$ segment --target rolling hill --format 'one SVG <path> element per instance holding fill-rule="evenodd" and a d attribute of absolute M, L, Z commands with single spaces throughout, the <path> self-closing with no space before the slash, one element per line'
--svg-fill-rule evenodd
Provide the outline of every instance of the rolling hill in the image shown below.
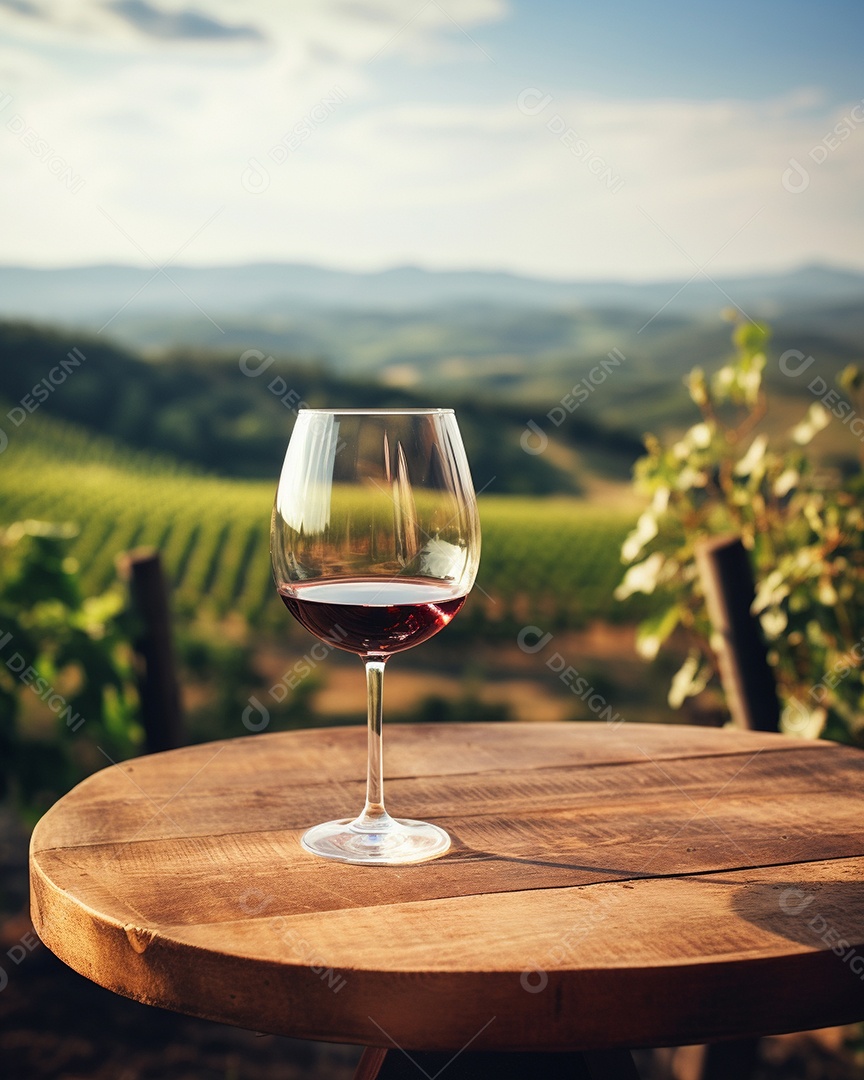
<path fill-rule="evenodd" d="M 555 429 L 551 453 L 526 453 L 521 442 L 531 415 L 522 405 L 494 400 L 485 395 L 436 395 L 383 385 L 370 379 L 347 379 L 321 367 L 284 359 L 268 361 L 261 351 L 244 363 L 236 355 L 178 351 L 155 363 L 97 337 L 46 330 L 20 323 L 0 324 L 0 401 L 0 432 L 11 441 L 35 411 L 69 421 L 137 449 L 169 455 L 181 462 L 227 477 L 276 478 L 298 405 L 358 407 L 449 405 L 456 408 L 478 488 L 501 494 L 578 493 L 595 475 L 624 481 L 642 446 L 636 437 L 587 419 Z M 580 461 L 582 452 L 594 455 L 589 466 Z"/>

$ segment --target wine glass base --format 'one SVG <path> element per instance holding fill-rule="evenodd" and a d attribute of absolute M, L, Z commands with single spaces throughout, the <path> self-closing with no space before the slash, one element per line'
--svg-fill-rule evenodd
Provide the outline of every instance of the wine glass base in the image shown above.
<path fill-rule="evenodd" d="M 308 830 L 301 839 L 301 847 L 313 854 L 338 861 L 363 865 L 394 865 L 418 863 L 438 857 L 448 851 L 451 845 L 450 837 L 444 830 L 432 824 L 409 819 L 393 819 L 388 817 L 387 824 L 376 832 L 358 828 L 355 818 L 322 823 Z"/>

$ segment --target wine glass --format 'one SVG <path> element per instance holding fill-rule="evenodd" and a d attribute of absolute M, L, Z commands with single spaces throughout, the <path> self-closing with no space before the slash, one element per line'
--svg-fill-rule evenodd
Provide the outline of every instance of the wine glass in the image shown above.
<path fill-rule="evenodd" d="M 434 824 L 389 816 L 383 798 L 382 699 L 384 666 L 390 655 L 428 640 L 458 614 L 474 582 L 479 562 L 480 533 L 475 492 L 457 421 L 452 409 L 300 409 L 289 443 L 276 495 L 271 528 L 271 557 L 276 586 L 287 608 L 301 624 L 327 644 L 360 655 L 366 670 L 368 710 L 368 763 L 366 804 L 359 817 L 327 822 L 309 829 L 301 839 L 304 849 L 327 858 L 358 864 L 403 864 L 424 861 L 447 852 L 451 842 L 446 832 Z"/>

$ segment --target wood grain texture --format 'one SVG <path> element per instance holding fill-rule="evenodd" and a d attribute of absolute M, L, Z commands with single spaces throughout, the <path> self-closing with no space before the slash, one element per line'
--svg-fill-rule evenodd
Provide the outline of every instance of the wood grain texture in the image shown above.
<path fill-rule="evenodd" d="M 444 858 L 416 866 L 360 867 L 321 860 L 301 850 L 298 838 L 310 824 L 355 812 L 362 805 L 365 731 L 353 728 L 254 736 L 141 758 L 97 773 L 60 801 L 34 830 L 31 851 L 32 911 L 40 937 L 69 965 L 104 986 L 141 1001 L 238 1025 L 300 1037 L 419 1049 L 580 1049 L 688 1043 L 845 1023 L 864 1018 L 864 848 L 859 811 L 864 754 L 832 744 L 800 742 L 772 734 L 663 725 L 531 724 L 391 725 L 386 732 L 387 797 L 391 813 L 436 821 L 450 832 L 455 846 Z"/>

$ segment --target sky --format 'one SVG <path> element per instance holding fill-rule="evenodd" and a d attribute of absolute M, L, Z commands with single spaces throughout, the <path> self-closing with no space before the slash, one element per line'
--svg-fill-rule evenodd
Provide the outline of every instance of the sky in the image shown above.
<path fill-rule="evenodd" d="M 785 270 L 813 262 L 864 269 L 864 5 L 858 0 L 653 0 L 611 0 L 607 5 L 543 0 L 0 0 L 0 263 L 42 267 L 101 263 L 215 265 L 268 261 L 306 262 L 359 271 L 412 264 L 434 269 L 496 269 L 554 278 L 644 280 Z"/>

